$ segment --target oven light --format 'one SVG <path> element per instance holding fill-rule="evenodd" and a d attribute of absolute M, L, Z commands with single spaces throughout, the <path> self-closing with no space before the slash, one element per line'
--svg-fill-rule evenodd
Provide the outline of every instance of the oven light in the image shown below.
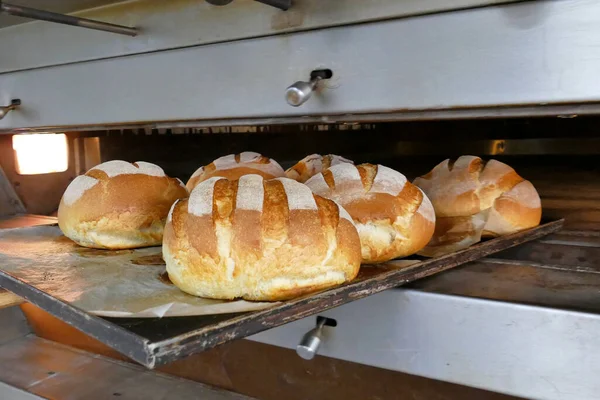
<path fill-rule="evenodd" d="M 15 153 L 15 164 L 18 175 L 30 175 L 63 172 L 68 169 L 68 148 L 67 139 L 65 134 L 29 134 L 25 135 L 14 135 L 12 138 L 12 146 Z"/>

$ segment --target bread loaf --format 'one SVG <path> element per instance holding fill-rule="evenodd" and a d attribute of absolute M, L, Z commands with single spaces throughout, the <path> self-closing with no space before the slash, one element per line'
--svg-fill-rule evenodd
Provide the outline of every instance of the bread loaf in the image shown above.
<path fill-rule="evenodd" d="M 414 181 L 429 197 L 434 207 L 437 219 L 436 231 L 432 240 L 419 254 L 430 256 L 436 256 L 463 249 L 485 237 L 493 237 L 516 232 L 536 226 L 541 222 L 541 203 L 538 193 L 532 184 L 517 174 L 513 168 L 499 161 L 491 160 L 486 163 L 481 158 L 473 156 L 461 156 L 456 161 L 446 160 L 437 165 L 432 171 Z"/>
<path fill-rule="evenodd" d="M 281 166 L 274 160 L 254 152 L 244 152 L 239 154 L 232 154 L 218 158 L 208 165 L 198 168 L 187 182 L 186 187 L 190 192 L 201 182 L 215 176 L 222 177 L 232 180 L 239 179 L 241 176 L 249 174 L 257 174 L 266 179 L 270 179 L 285 176 L 285 172 Z"/>
<path fill-rule="evenodd" d="M 171 281 L 183 291 L 196 296 L 219 299 L 240 299 L 268 301 L 282 300 L 349 281 L 355 277 L 360 267 L 360 244 L 358 234 L 347 212 L 332 201 L 313 194 L 305 185 L 286 178 L 265 180 L 259 175 L 244 175 L 234 182 L 221 177 L 213 177 L 199 184 L 192 192 L 189 199 L 181 200 L 174 204 L 168 217 L 163 244 L 163 255 Z"/>
<path fill-rule="evenodd" d="M 158 245 L 162 243 L 163 230 L 168 212 L 172 204 L 178 199 L 187 197 L 188 193 L 182 182 L 175 178 L 169 178 L 159 166 L 141 161 L 134 163 L 116 160 L 103 163 L 87 171 L 85 175 L 77 176 L 67 188 L 61 200 L 58 212 L 58 220 L 59 226 L 65 235 L 82 246 L 103 249 L 124 249 Z"/>
<path fill-rule="evenodd" d="M 326 170 L 335 165 L 342 163 L 348 163 L 353 164 L 353 161 L 344 158 L 340 156 L 330 154 L 328 155 L 322 156 L 318 154 L 312 154 L 299 161 L 299 162 L 285 172 L 286 176 L 299 182 L 303 183 L 313 176 Z"/>
<path fill-rule="evenodd" d="M 334 166 L 325 171 L 310 178 L 305 184 L 316 194 L 336 201 L 346 209 L 354 221 L 360 235 L 362 258 L 363 263 L 381 262 L 400 257 L 404 257 L 415 253 L 427 244 L 433 234 L 435 225 L 435 217 L 432 205 L 420 189 L 408 182 L 401 173 L 381 165 L 363 164 L 357 166 L 347 163 L 342 163 Z"/>

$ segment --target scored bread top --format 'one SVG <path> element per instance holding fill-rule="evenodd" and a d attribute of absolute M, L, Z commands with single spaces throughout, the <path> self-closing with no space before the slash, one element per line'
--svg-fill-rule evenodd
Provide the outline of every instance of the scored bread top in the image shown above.
<path fill-rule="evenodd" d="M 541 202 L 536 190 L 530 183 L 517 174 L 513 168 L 496 160 L 490 160 L 486 163 L 481 158 L 473 156 L 461 156 L 455 161 L 445 160 L 432 169 L 428 174 L 415 179 L 414 184 L 423 189 L 432 202 L 437 216 L 442 217 L 454 217 L 469 216 L 491 208 L 506 206 L 506 202 L 518 203 L 523 207 L 531 209 L 537 209 L 541 208 Z"/>
<path fill-rule="evenodd" d="M 318 210 L 316 196 L 306 185 L 300 184 L 288 178 L 277 178 L 270 180 L 265 180 L 261 175 L 251 174 L 242 176 L 235 182 L 222 177 L 213 177 L 201 183 L 192 191 L 187 206 L 187 213 L 197 216 L 214 215 L 216 208 L 223 207 L 224 202 L 228 202 L 230 208 L 229 213 L 239 210 L 247 210 L 263 212 L 266 203 L 270 206 L 286 207 L 288 212 L 295 210 Z M 352 222 L 350 217 L 344 212 L 343 208 L 339 207 L 340 217 L 348 219 Z"/>
<path fill-rule="evenodd" d="M 172 252 L 186 248 L 181 243 L 188 242 L 198 254 L 217 259 L 232 258 L 236 264 L 252 264 L 262 257 L 263 263 L 267 266 L 276 253 L 277 263 L 291 267 L 295 264 L 293 257 L 302 254 L 302 263 L 312 259 L 313 265 L 326 265 L 335 252 L 341 252 L 356 262 L 360 263 L 360 245 L 357 232 L 348 213 L 334 202 L 316 195 L 306 186 L 287 178 L 265 180 L 259 175 L 245 175 L 235 182 L 222 177 L 213 177 L 198 184 L 188 199 L 178 201 L 169 212 L 168 220 L 171 224 L 165 237 L 165 243 Z M 289 254 L 279 251 L 287 246 Z"/>
<path fill-rule="evenodd" d="M 90 169 L 90 171 L 99 170 L 105 172 L 108 177 L 112 177 L 125 174 L 143 174 L 153 176 L 163 177 L 166 176 L 162 168 L 154 164 L 146 162 L 140 161 L 132 163 L 120 160 L 113 160 L 98 165 Z"/>
<path fill-rule="evenodd" d="M 62 200 L 66 205 L 72 205 L 82 197 L 86 191 L 92 188 L 99 183 L 99 180 L 85 175 L 80 175 L 75 178 L 69 185 L 65 191 L 63 195 Z"/>
<path fill-rule="evenodd" d="M 161 167 L 145 162 L 128 163 L 124 161 L 114 160 L 98 165 L 72 181 L 65 191 L 58 209 L 58 223 L 64 234 L 81 245 L 89 247 L 118 249 L 139 247 L 160 244 L 163 228 L 170 206 L 178 199 L 189 196 L 187 190 L 179 179 L 167 177 Z"/>
<path fill-rule="evenodd" d="M 307 156 L 285 172 L 287 177 L 303 183 L 313 176 L 326 170 L 335 165 L 343 163 L 348 163 L 353 164 L 353 161 L 347 159 L 340 156 L 331 154 L 323 156 L 319 154 L 313 154 L 308 156 Z"/>
<path fill-rule="evenodd" d="M 316 195 L 307 186 L 287 178 L 264 179 L 261 175 L 245 175 L 234 181 L 221 177 L 213 177 L 198 184 L 189 197 L 174 204 L 168 216 L 163 243 L 163 251 L 170 278 L 176 286 L 188 293 L 211 298 L 233 298 L 240 297 L 251 300 L 275 300 L 288 298 L 346 281 L 355 277 L 361 262 L 361 247 L 357 230 L 347 212 L 333 201 Z"/>
<path fill-rule="evenodd" d="M 363 164 L 356 166 L 352 164 L 344 163 L 333 166 L 325 171 L 310 178 L 305 184 L 316 193 L 339 202 L 348 212 L 356 224 L 361 240 L 362 261 L 368 263 L 386 261 L 393 258 L 406 256 L 414 253 L 426 245 L 434 231 L 435 223 L 435 214 L 431 203 L 420 189 L 412 184 L 399 172 L 381 165 Z"/>
<path fill-rule="evenodd" d="M 62 200 L 65 204 L 70 206 L 80 199 L 87 191 L 95 186 L 102 181 L 120 176 L 130 176 L 134 175 L 142 177 L 147 176 L 162 178 L 173 179 L 167 177 L 163 170 L 158 166 L 147 162 L 139 161 L 132 163 L 119 160 L 113 160 L 98 165 L 87 171 L 86 174 L 76 177 L 67 188 L 64 194 Z M 179 186 L 186 188 L 178 178 L 174 178 Z"/>
<path fill-rule="evenodd" d="M 419 254 L 429 256 L 436 256 L 459 250 L 479 241 L 483 237 L 493 237 L 512 233 L 536 226 L 540 223 L 542 214 L 540 197 L 532 184 L 518 175 L 512 167 L 495 160 L 484 161 L 477 156 L 462 156 L 454 161 L 447 159 L 440 163 L 424 176 L 415 179 L 414 183 L 425 191 L 433 204 L 437 220 L 434 236 L 430 243 Z"/>
<path fill-rule="evenodd" d="M 216 176 L 224 177 L 231 180 L 235 180 L 244 175 L 251 174 L 257 174 L 262 176 L 266 179 L 286 176 L 283 168 L 274 160 L 254 152 L 243 152 L 239 154 L 232 154 L 218 158 L 208 165 L 198 168 L 192 175 L 186 185 L 189 191 L 192 191 L 194 187 L 203 181 Z"/>
<path fill-rule="evenodd" d="M 334 166 L 308 180 L 305 184 L 317 194 L 334 200 L 342 204 L 357 222 L 365 222 L 372 219 L 388 219 L 393 221 L 399 216 L 411 217 L 414 212 L 419 212 L 427 221 L 435 222 L 435 216 L 431 204 L 423 192 L 409 182 L 404 175 L 390 168 L 381 165 L 363 164 L 356 166 L 352 164 L 343 163 Z M 392 197 L 402 201 L 390 201 Z"/>

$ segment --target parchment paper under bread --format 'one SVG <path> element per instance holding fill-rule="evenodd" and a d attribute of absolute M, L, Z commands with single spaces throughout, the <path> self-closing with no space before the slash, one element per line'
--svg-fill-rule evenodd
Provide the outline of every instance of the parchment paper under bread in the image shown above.
<path fill-rule="evenodd" d="M 271 307 L 279 303 L 270 302 L 226 301 L 206 299 L 188 295 L 169 282 L 161 255 L 161 247 L 113 251 L 92 249 L 81 247 L 65 237 L 57 226 L 32 227 L 0 230 L 0 269 L 55 297 L 70 303 L 92 314 L 108 317 L 157 317 L 220 314 L 259 310 Z"/>
<path fill-rule="evenodd" d="M 226 301 L 206 299 L 189 295 L 181 291 L 168 280 L 160 247 L 116 251 L 92 249 L 79 246 L 63 235 L 58 226 L 39 226 L 33 227 L 0 230 L 0 269 L 55 297 L 72 304 L 92 314 L 105 317 L 144 318 L 206 315 L 254 311 L 268 308 L 281 303 L 275 302 L 251 302 L 242 300 Z M 362 266 L 357 279 L 363 279 L 387 269 L 404 268 L 419 262 L 418 260 L 395 260 L 387 264 L 374 266 Z"/>

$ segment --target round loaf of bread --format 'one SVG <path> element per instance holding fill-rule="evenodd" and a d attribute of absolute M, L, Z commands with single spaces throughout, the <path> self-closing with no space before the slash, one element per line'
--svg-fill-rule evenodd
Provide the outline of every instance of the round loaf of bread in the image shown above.
<path fill-rule="evenodd" d="M 287 177 L 302 183 L 306 182 L 309 178 L 328 169 L 332 166 L 343 163 L 348 163 L 353 164 L 353 161 L 347 159 L 340 156 L 330 154 L 328 155 L 322 156 L 318 154 L 313 154 L 304 158 L 292 167 L 285 171 Z"/>
<path fill-rule="evenodd" d="M 482 237 L 493 237 L 513 233 L 539 225 L 541 218 L 541 203 L 539 195 L 532 184 L 517 174 L 513 168 L 499 161 L 491 160 L 486 163 L 481 158 L 473 156 L 461 156 L 456 161 L 446 160 L 442 162 L 426 175 L 415 179 L 414 184 L 420 187 L 432 201 L 437 219 L 436 231 L 432 240 L 419 254 L 429 256 L 436 256 L 463 249 L 474 243 L 479 242 Z"/>
<path fill-rule="evenodd" d="M 116 160 L 100 164 L 74 179 L 67 188 L 61 200 L 58 212 L 58 224 L 64 235 L 82 246 L 103 249 L 123 249 L 161 245 L 164 226 L 169 209 L 176 200 L 189 196 L 186 188 L 179 179 L 167 177 L 161 168 L 153 164 L 139 161 L 134 163 Z"/>
<path fill-rule="evenodd" d="M 212 177 L 223 177 L 232 180 L 239 179 L 241 176 L 249 174 L 257 174 L 266 179 L 270 179 L 285 176 L 285 172 L 281 166 L 274 160 L 254 152 L 243 152 L 239 154 L 233 154 L 221 157 L 215 160 L 211 163 L 197 169 L 187 182 L 186 187 L 190 193 L 198 184 Z"/>
<path fill-rule="evenodd" d="M 362 260 L 365 263 L 381 262 L 414 254 L 428 243 L 434 231 L 435 217 L 431 203 L 421 190 L 406 180 L 405 176 L 398 172 L 382 165 L 362 164 L 357 166 L 347 163 L 343 163 L 334 166 L 325 171 L 310 178 L 305 184 L 316 194 L 334 200 L 344 207 L 352 217 L 358 230 L 361 242 Z"/>
<path fill-rule="evenodd" d="M 244 175 L 234 182 L 221 177 L 213 177 L 199 184 L 192 192 L 189 199 L 177 201 L 169 214 L 163 242 L 163 256 L 171 281 L 183 291 L 196 296 L 218 299 L 242 298 L 249 300 L 271 301 L 287 299 L 349 281 L 357 275 L 360 265 L 360 244 L 357 231 L 346 211 L 334 202 L 313 194 L 305 185 L 286 178 L 265 180 L 259 175 Z"/>

